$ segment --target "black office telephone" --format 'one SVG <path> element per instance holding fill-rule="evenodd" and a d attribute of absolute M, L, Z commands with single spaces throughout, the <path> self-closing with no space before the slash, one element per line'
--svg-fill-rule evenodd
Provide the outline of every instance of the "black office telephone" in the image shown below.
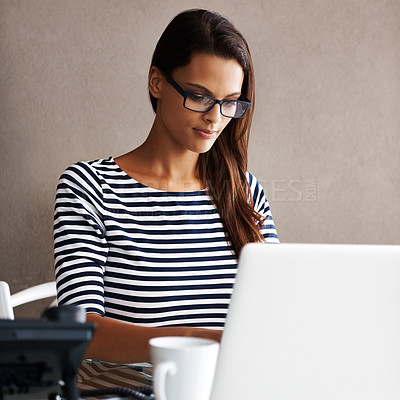
<path fill-rule="evenodd" d="M 98 397 L 108 395 L 146 400 L 150 400 L 154 398 L 151 387 L 143 387 L 136 390 L 127 388 L 116 388 L 79 392 L 76 383 L 76 375 L 85 352 L 93 336 L 95 328 L 94 324 L 85 322 L 85 315 L 82 308 L 74 306 L 61 306 L 51 308 L 44 313 L 43 318 L 35 320 L 22 319 L 18 320 L 0 320 L 0 400 L 77 400 L 84 397 Z"/>
<path fill-rule="evenodd" d="M 82 308 L 73 306 L 62 306 L 49 309 L 41 319 L 33 320 L 26 319 L 8 320 L 0 320 L 0 400 L 11 399 L 15 400 L 26 399 L 62 399 L 75 400 L 79 398 L 76 382 L 76 374 L 85 351 L 94 333 L 94 324 L 86 323 Z"/>

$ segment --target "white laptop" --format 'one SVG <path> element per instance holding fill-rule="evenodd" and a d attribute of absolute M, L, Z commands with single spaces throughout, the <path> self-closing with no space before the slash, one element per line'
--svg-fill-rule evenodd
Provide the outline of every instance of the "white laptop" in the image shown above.
<path fill-rule="evenodd" d="M 400 400 L 400 246 L 389 245 L 249 244 L 242 250 L 237 278 L 222 340 L 211 400 L 265 399 L 270 400 Z"/>

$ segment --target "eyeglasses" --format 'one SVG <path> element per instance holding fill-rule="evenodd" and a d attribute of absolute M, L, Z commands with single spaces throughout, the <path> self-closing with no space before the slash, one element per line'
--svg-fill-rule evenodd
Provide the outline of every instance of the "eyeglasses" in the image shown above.
<path fill-rule="evenodd" d="M 166 73 L 162 72 L 166 79 L 184 98 L 183 105 L 186 109 L 196 112 L 205 113 L 211 110 L 217 102 L 220 106 L 220 111 L 223 116 L 230 118 L 242 118 L 251 106 L 251 102 L 238 100 L 218 100 L 209 96 L 199 93 L 184 90 L 181 86 Z"/>

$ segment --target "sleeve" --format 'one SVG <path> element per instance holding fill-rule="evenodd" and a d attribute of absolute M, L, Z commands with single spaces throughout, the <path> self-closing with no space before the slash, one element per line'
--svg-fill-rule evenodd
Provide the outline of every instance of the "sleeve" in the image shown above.
<path fill-rule="evenodd" d="M 55 271 L 57 287 L 57 297 L 60 305 L 74 304 L 84 307 L 87 312 L 94 312 L 104 316 L 104 278 L 105 264 L 108 252 L 108 246 L 105 235 L 103 198 L 101 180 L 90 164 L 81 162 L 71 166 L 61 175 L 57 188 L 54 217 L 54 249 Z"/>
<path fill-rule="evenodd" d="M 279 243 L 279 240 L 277 232 L 272 216 L 271 210 L 263 188 L 257 179 L 251 174 L 249 173 L 247 174 L 253 200 L 254 210 L 266 219 L 265 220 L 261 228 L 261 231 L 267 243 Z"/>

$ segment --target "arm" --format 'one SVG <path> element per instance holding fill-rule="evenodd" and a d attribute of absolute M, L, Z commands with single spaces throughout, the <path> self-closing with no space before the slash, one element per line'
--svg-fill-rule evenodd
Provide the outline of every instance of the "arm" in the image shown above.
<path fill-rule="evenodd" d="M 105 228 L 103 223 L 102 192 L 101 184 L 95 172 L 86 164 L 77 164 L 68 168 L 60 178 L 57 189 L 54 219 L 54 255 L 58 305 L 74 304 L 84 307 L 86 311 L 100 314 L 104 314 L 104 267 L 108 253 L 108 245 L 105 235 Z"/>
<path fill-rule="evenodd" d="M 94 313 L 87 313 L 87 322 L 92 322 L 96 324 L 96 331 L 85 356 L 90 358 L 119 363 L 126 363 L 145 362 L 150 361 L 150 352 L 149 339 L 160 336 L 193 336 L 206 338 L 218 341 L 221 339 L 222 331 L 218 330 L 205 329 L 188 327 L 158 327 L 160 328 L 138 326 L 98 315 Z"/>

